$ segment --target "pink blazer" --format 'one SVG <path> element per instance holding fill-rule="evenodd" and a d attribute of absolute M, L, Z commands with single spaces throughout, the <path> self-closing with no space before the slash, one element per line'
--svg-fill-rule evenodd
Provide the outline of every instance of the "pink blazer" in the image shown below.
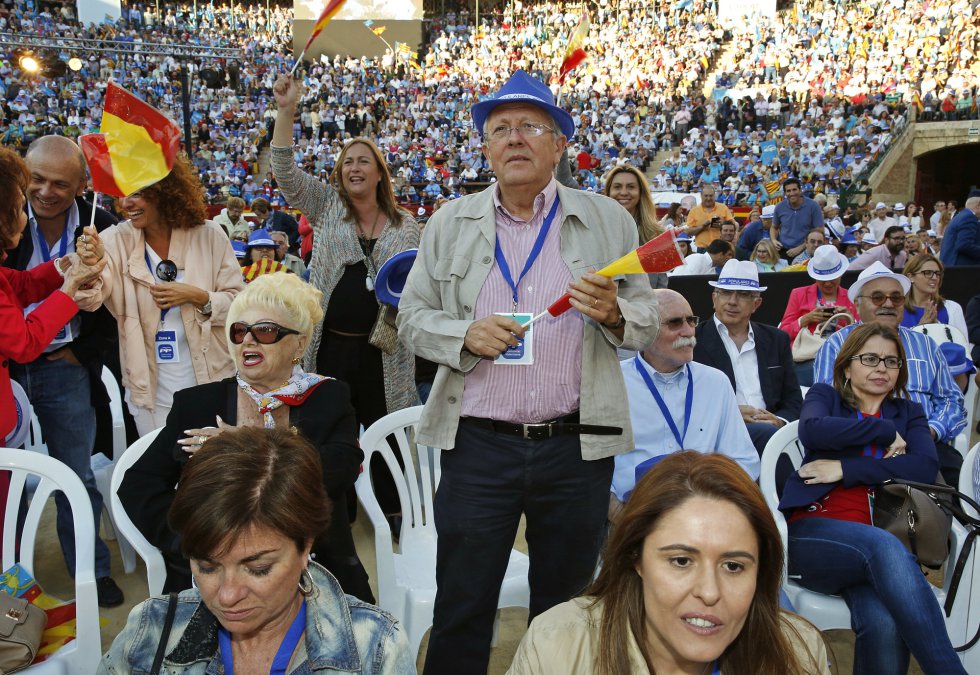
<path fill-rule="evenodd" d="M 782 319 L 779 328 L 788 333 L 793 342 L 800 330 L 798 319 L 816 307 L 818 286 L 814 283 L 810 285 L 793 289 L 791 293 Z M 856 319 L 858 318 L 857 310 L 847 295 L 847 290 L 842 286 L 838 291 L 836 305 L 846 307 L 848 312 Z M 809 331 L 814 332 L 818 324 L 812 323 L 808 325 Z"/>

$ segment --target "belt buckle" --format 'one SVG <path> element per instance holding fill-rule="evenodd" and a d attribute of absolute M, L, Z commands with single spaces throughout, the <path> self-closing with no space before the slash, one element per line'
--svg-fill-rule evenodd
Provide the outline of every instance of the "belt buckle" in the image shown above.
<path fill-rule="evenodd" d="M 522 425 L 523 429 L 523 438 L 527 440 L 538 440 L 550 438 L 552 435 L 552 423 L 546 423 L 526 424 Z"/>

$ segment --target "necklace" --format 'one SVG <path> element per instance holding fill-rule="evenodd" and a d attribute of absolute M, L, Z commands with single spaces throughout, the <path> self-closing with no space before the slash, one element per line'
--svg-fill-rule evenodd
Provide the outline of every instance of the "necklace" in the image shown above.
<path fill-rule="evenodd" d="M 373 291 L 375 286 L 374 282 L 374 278 L 377 274 L 373 259 L 373 251 L 376 240 L 375 235 L 378 230 L 378 225 L 384 213 L 380 208 L 368 235 L 362 227 L 359 219 L 355 217 L 355 224 L 357 231 L 358 241 L 364 257 L 364 262 L 368 272 L 365 281 L 365 286 L 368 291 Z M 381 232 L 389 221 L 386 219 L 381 227 Z"/>

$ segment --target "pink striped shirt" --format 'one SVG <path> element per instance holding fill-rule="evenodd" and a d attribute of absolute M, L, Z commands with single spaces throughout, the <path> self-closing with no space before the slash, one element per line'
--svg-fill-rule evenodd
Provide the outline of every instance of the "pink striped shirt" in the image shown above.
<path fill-rule="evenodd" d="M 495 365 L 494 361 L 484 360 L 465 375 L 461 415 L 521 423 L 536 423 L 560 417 L 578 409 L 580 396 L 583 320 L 578 311 L 571 310 L 557 318 L 547 316 L 533 323 L 533 365 Z M 517 313 L 538 314 L 563 295 L 573 278 L 561 255 L 561 227 L 563 212 L 560 203 L 539 256 L 519 285 Z M 504 209 L 499 200 L 499 185 L 494 189 L 493 198 L 496 215 L 496 233 L 514 281 L 519 277 L 546 215 L 557 196 L 557 182 L 553 179 L 535 199 L 533 216 L 527 221 L 515 218 Z M 476 319 L 513 310 L 513 292 L 495 262 L 477 299 L 474 314 Z"/>

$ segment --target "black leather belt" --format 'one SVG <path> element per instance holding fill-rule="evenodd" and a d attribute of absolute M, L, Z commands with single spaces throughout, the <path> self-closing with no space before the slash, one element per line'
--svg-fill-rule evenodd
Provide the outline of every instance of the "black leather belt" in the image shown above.
<path fill-rule="evenodd" d="M 498 433 L 517 436 L 530 440 L 541 440 L 560 435 L 622 435 L 623 429 L 619 427 L 587 424 L 579 424 L 579 411 L 570 414 L 554 420 L 539 423 L 523 424 L 473 417 L 460 417 L 460 422 Z"/>

